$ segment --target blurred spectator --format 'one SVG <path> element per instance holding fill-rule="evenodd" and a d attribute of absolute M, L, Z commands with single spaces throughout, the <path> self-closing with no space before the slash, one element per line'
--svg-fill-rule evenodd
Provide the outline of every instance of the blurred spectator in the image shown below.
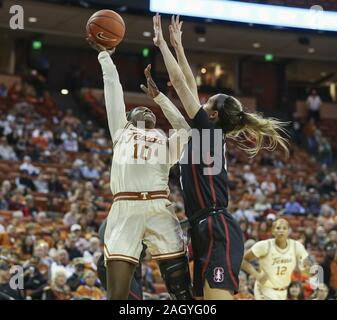
<path fill-rule="evenodd" d="M 72 168 L 69 172 L 69 177 L 72 179 L 76 180 L 80 180 L 84 177 L 82 175 L 81 164 L 82 166 L 81 162 L 77 161 L 76 160 L 73 164 Z"/>
<path fill-rule="evenodd" d="M 94 167 L 92 162 L 90 160 L 88 163 L 81 168 L 81 174 L 83 177 L 84 178 L 90 180 L 95 180 L 99 179 L 100 175 L 100 173 L 98 169 Z"/>
<path fill-rule="evenodd" d="M 323 269 L 324 282 L 330 289 L 329 293 L 329 297 L 336 299 L 337 289 L 337 247 L 336 243 L 334 243 L 330 242 L 325 245 L 324 249 L 326 253 L 325 259 L 321 265 Z"/>
<path fill-rule="evenodd" d="M 82 252 L 78 249 L 76 245 L 77 241 L 77 238 L 75 234 L 71 233 L 70 233 L 66 241 L 65 246 L 66 251 L 68 252 L 69 258 L 71 260 L 75 258 L 82 257 Z"/>
<path fill-rule="evenodd" d="M 39 174 L 37 178 L 34 180 L 34 184 L 36 188 L 36 191 L 40 193 L 45 193 L 45 194 L 49 193 L 49 190 L 47 180 L 47 176 L 43 175 L 44 174 Z"/>
<path fill-rule="evenodd" d="M 327 300 L 328 298 L 329 289 L 328 288 L 325 284 L 322 283 L 318 285 L 318 287 L 313 295 L 312 300 Z"/>
<path fill-rule="evenodd" d="M 68 278 L 67 283 L 69 287 L 70 287 L 72 291 L 76 291 L 81 284 L 84 275 L 85 267 L 85 263 L 84 259 L 79 257 L 80 258 L 75 258 L 72 263 L 73 263 L 75 270 L 73 274 Z"/>
<path fill-rule="evenodd" d="M 290 201 L 285 204 L 284 210 L 284 214 L 295 215 L 301 215 L 305 214 L 305 207 L 304 209 L 298 201 L 297 203 L 295 196 L 291 196 Z"/>
<path fill-rule="evenodd" d="M 51 284 L 51 285 L 43 288 L 42 292 L 36 292 L 34 296 L 39 299 L 44 300 L 68 300 L 72 298 L 73 296 L 69 287 L 66 282 L 67 280 L 67 272 L 62 268 L 58 268 L 54 273 L 52 277 Z"/>
<path fill-rule="evenodd" d="M 76 247 L 83 253 L 89 246 L 88 241 L 83 238 L 82 235 L 82 229 L 81 225 L 77 224 L 75 224 L 71 226 L 71 233 L 73 233 L 74 237 L 74 238 L 76 241 Z"/>
<path fill-rule="evenodd" d="M 78 141 L 78 136 L 76 132 L 72 130 L 73 129 L 69 126 L 67 126 L 65 131 L 60 135 L 60 139 L 61 139 L 63 143 L 63 147 L 65 151 L 76 152 L 79 150 Z"/>
<path fill-rule="evenodd" d="M 84 278 L 85 284 L 80 286 L 76 291 L 76 295 L 79 297 L 88 299 L 93 300 L 101 300 L 104 296 L 103 292 L 98 288 L 94 285 L 96 285 L 97 278 L 96 274 L 92 271 L 87 271 L 84 276 Z"/>
<path fill-rule="evenodd" d="M 64 224 L 69 227 L 70 227 L 75 224 L 76 224 L 79 216 L 79 207 L 77 203 L 73 202 L 70 206 L 70 211 L 66 213 L 63 219 Z"/>
<path fill-rule="evenodd" d="M 64 194 L 65 192 L 64 186 L 63 185 L 60 181 L 57 175 L 55 174 L 54 173 L 48 183 L 48 188 L 50 192 L 57 194 Z"/>
<path fill-rule="evenodd" d="M 20 176 L 16 178 L 15 183 L 16 181 L 16 186 L 19 187 L 23 188 L 23 189 L 27 188 L 32 191 L 36 191 L 36 187 L 33 181 L 27 172 L 28 171 L 22 171 L 20 174 Z"/>
<path fill-rule="evenodd" d="M 25 290 L 36 290 L 48 283 L 47 280 L 43 274 L 39 271 L 40 258 L 36 256 L 32 256 L 28 263 L 24 266 L 24 286 Z"/>
<path fill-rule="evenodd" d="M 66 273 L 66 278 L 70 277 L 74 272 L 74 267 L 68 262 L 70 262 L 68 252 L 64 249 L 58 249 L 54 258 L 54 261 L 51 266 L 51 276 L 53 277 L 54 275 L 60 267 L 63 267 Z"/>
<path fill-rule="evenodd" d="M 292 136 L 293 140 L 297 145 L 302 146 L 304 141 L 303 131 L 304 125 L 303 121 L 301 119 L 297 113 L 294 113 L 293 117 L 292 126 Z"/>
<path fill-rule="evenodd" d="M 34 250 L 34 237 L 29 235 L 23 239 L 21 247 L 20 256 L 25 260 L 26 260 L 30 259 L 33 254 Z"/>
<path fill-rule="evenodd" d="M 17 157 L 13 148 L 8 143 L 6 137 L 1 137 L 0 144 L 0 159 L 7 160 L 17 160 Z"/>
<path fill-rule="evenodd" d="M 27 173 L 27 174 L 31 176 L 35 176 L 39 175 L 40 171 L 40 169 L 36 167 L 32 164 L 31 158 L 29 156 L 25 156 L 24 159 L 23 163 L 20 166 L 20 170 Z"/>
<path fill-rule="evenodd" d="M 62 121 L 62 125 L 71 126 L 76 126 L 80 124 L 80 120 L 76 117 L 73 114 L 73 113 L 72 109 L 67 109 L 66 114 Z"/>
<path fill-rule="evenodd" d="M 6 98 L 8 93 L 6 85 L 3 83 L 1 83 L 0 86 L 0 97 L 2 98 Z"/>
<path fill-rule="evenodd" d="M 288 289 L 287 300 L 304 300 L 304 291 L 301 282 L 296 281 L 292 281 L 289 286 Z"/>
<path fill-rule="evenodd" d="M 237 221 L 246 220 L 251 223 L 255 222 L 257 215 L 253 210 L 249 209 L 249 203 L 246 201 L 241 200 L 238 206 L 238 208 L 234 213 L 234 217 Z"/>
<path fill-rule="evenodd" d="M 88 249 L 84 251 L 83 257 L 87 263 L 93 263 L 95 254 L 97 253 L 101 254 L 100 246 L 100 242 L 99 238 L 95 237 L 91 237 L 89 241 L 89 247 Z"/>
<path fill-rule="evenodd" d="M 25 198 L 26 202 L 25 205 L 22 210 L 25 217 L 37 217 L 39 210 L 35 205 L 33 196 L 29 195 L 28 194 Z"/>
<path fill-rule="evenodd" d="M 319 122 L 320 118 L 320 110 L 322 103 L 320 96 L 318 95 L 316 90 L 314 89 L 313 89 L 308 97 L 306 102 L 308 109 L 308 116 L 309 120 L 312 119 L 314 119 L 316 123 Z"/>
<path fill-rule="evenodd" d="M 323 138 L 322 138 L 319 144 L 318 149 L 318 159 L 321 164 L 325 164 L 329 167 L 332 163 L 333 159 L 333 154 L 331 145 L 328 140 L 329 139 Z"/>
<path fill-rule="evenodd" d="M 274 194 L 276 191 L 276 186 L 274 182 L 272 180 L 270 175 L 268 175 L 266 180 L 262 182 L 261 187 L 261 189 L 267 196 L 270 195 Z"/>
<path fill-rule="evenodd" d="M 271 209 L 271 205 L 268 201 L 267 197 L 263 195 L 257 197 L 254 207 L 254 211 L 257 213 L 258 217 L 261 217 L 265 211 L 266 212 L 269 209 Z"/>
<path fill-rule="evenodd" d="M 243 177 L 247 183 L 253 185 L 251 184 L 257 185 L 258 183 L 255 174 L 251 171 L 251 167 L 249 165 L 245 165 L 244 168 L 244 172 Z"/>

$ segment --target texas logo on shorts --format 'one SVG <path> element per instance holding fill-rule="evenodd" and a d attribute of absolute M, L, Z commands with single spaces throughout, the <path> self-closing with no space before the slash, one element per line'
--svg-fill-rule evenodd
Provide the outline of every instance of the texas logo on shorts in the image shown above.
<path fill-rule="evenodd" d="M 215 282 L 220 283 L 224 281 L 224 269 L 221 267 L 216 267 L 213 272 L 214 278 L 213 278 Z"/>

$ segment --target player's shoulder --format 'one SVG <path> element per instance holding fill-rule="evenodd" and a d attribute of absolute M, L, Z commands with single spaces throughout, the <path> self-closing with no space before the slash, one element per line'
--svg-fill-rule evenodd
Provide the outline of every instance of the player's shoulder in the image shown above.
<path fill-rule="evenodd" d="M 262 240 L 255 243 L 252 248 L 253 252 L 254 253 L 258 254 L 261 256 L 266 256 L 269 252 L 272 245 L 272 239 L 268 239 L 266 240 Z"/>
<path fill-rule="evenodd" d="M 262 246 L 268 246 L 272 245 L 273 241 L 273 239 L 265 239 L 267 240 L 262 240 L 257 242 L 257 244 L 260 244 Z"/>

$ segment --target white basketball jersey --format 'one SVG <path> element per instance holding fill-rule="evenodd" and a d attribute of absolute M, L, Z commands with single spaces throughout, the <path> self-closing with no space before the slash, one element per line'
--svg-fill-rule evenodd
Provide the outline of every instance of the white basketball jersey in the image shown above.
<path fill-rule="evenodd" d="M 147 130 L 133 126 L 130 122 L 128 124 L 115 143 L 113 150 L 113 156 L 111 168 L 111 180 L 110 184 L 112 193 L 115 194 L 119 192 L 133 192 L 160 191 L 168 189 L 168 181 L 169 171 L 171 166 L 165 157 L 168 153 L 168 139 L 155 129 L 151 130 Z"/>
<path fill-rule="evenodd" d="M 260 268 L 269 278 L 263 286 L 265 287 L 281 289 L 287 287 L 291 281 L 291 275 L 296 267 L 297 263 L 303 261 L 308 255 L 302 244 L 297 241 L 288 238 L 288 244 L 285 249 L 281 249 L 275 245 L 275 239 L 268 239 L 257 243 L 251 248 L 255 256 L 259 257 L 259 264 Z"/>

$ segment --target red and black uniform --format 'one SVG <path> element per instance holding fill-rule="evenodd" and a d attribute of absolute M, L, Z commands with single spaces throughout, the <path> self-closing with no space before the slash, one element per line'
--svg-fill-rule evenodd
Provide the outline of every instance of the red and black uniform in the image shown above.
<path fill-rule="evenodd" d="M 226 168 L 225 149 L 225 140 L 222 129 L 210 121 L 206 112 L 201 107 L 192 122 L 193 133 L 185 149 L 180 163 L 181 173 L 181 181 L 184 197 L 186 214 L 191 224 L 191 238 L 193 250 L 194 266 L 194 288 L 196 296 L 203 296 L 204 281 L 207 280 L 211 288 L 222 288 L 236 292 L 238 288 L 238 277 L 243 257 L 244 249 L 242 233 L 238 224 L 232 216 L 227 212 L 228 198 L 228 180 Z"/>

